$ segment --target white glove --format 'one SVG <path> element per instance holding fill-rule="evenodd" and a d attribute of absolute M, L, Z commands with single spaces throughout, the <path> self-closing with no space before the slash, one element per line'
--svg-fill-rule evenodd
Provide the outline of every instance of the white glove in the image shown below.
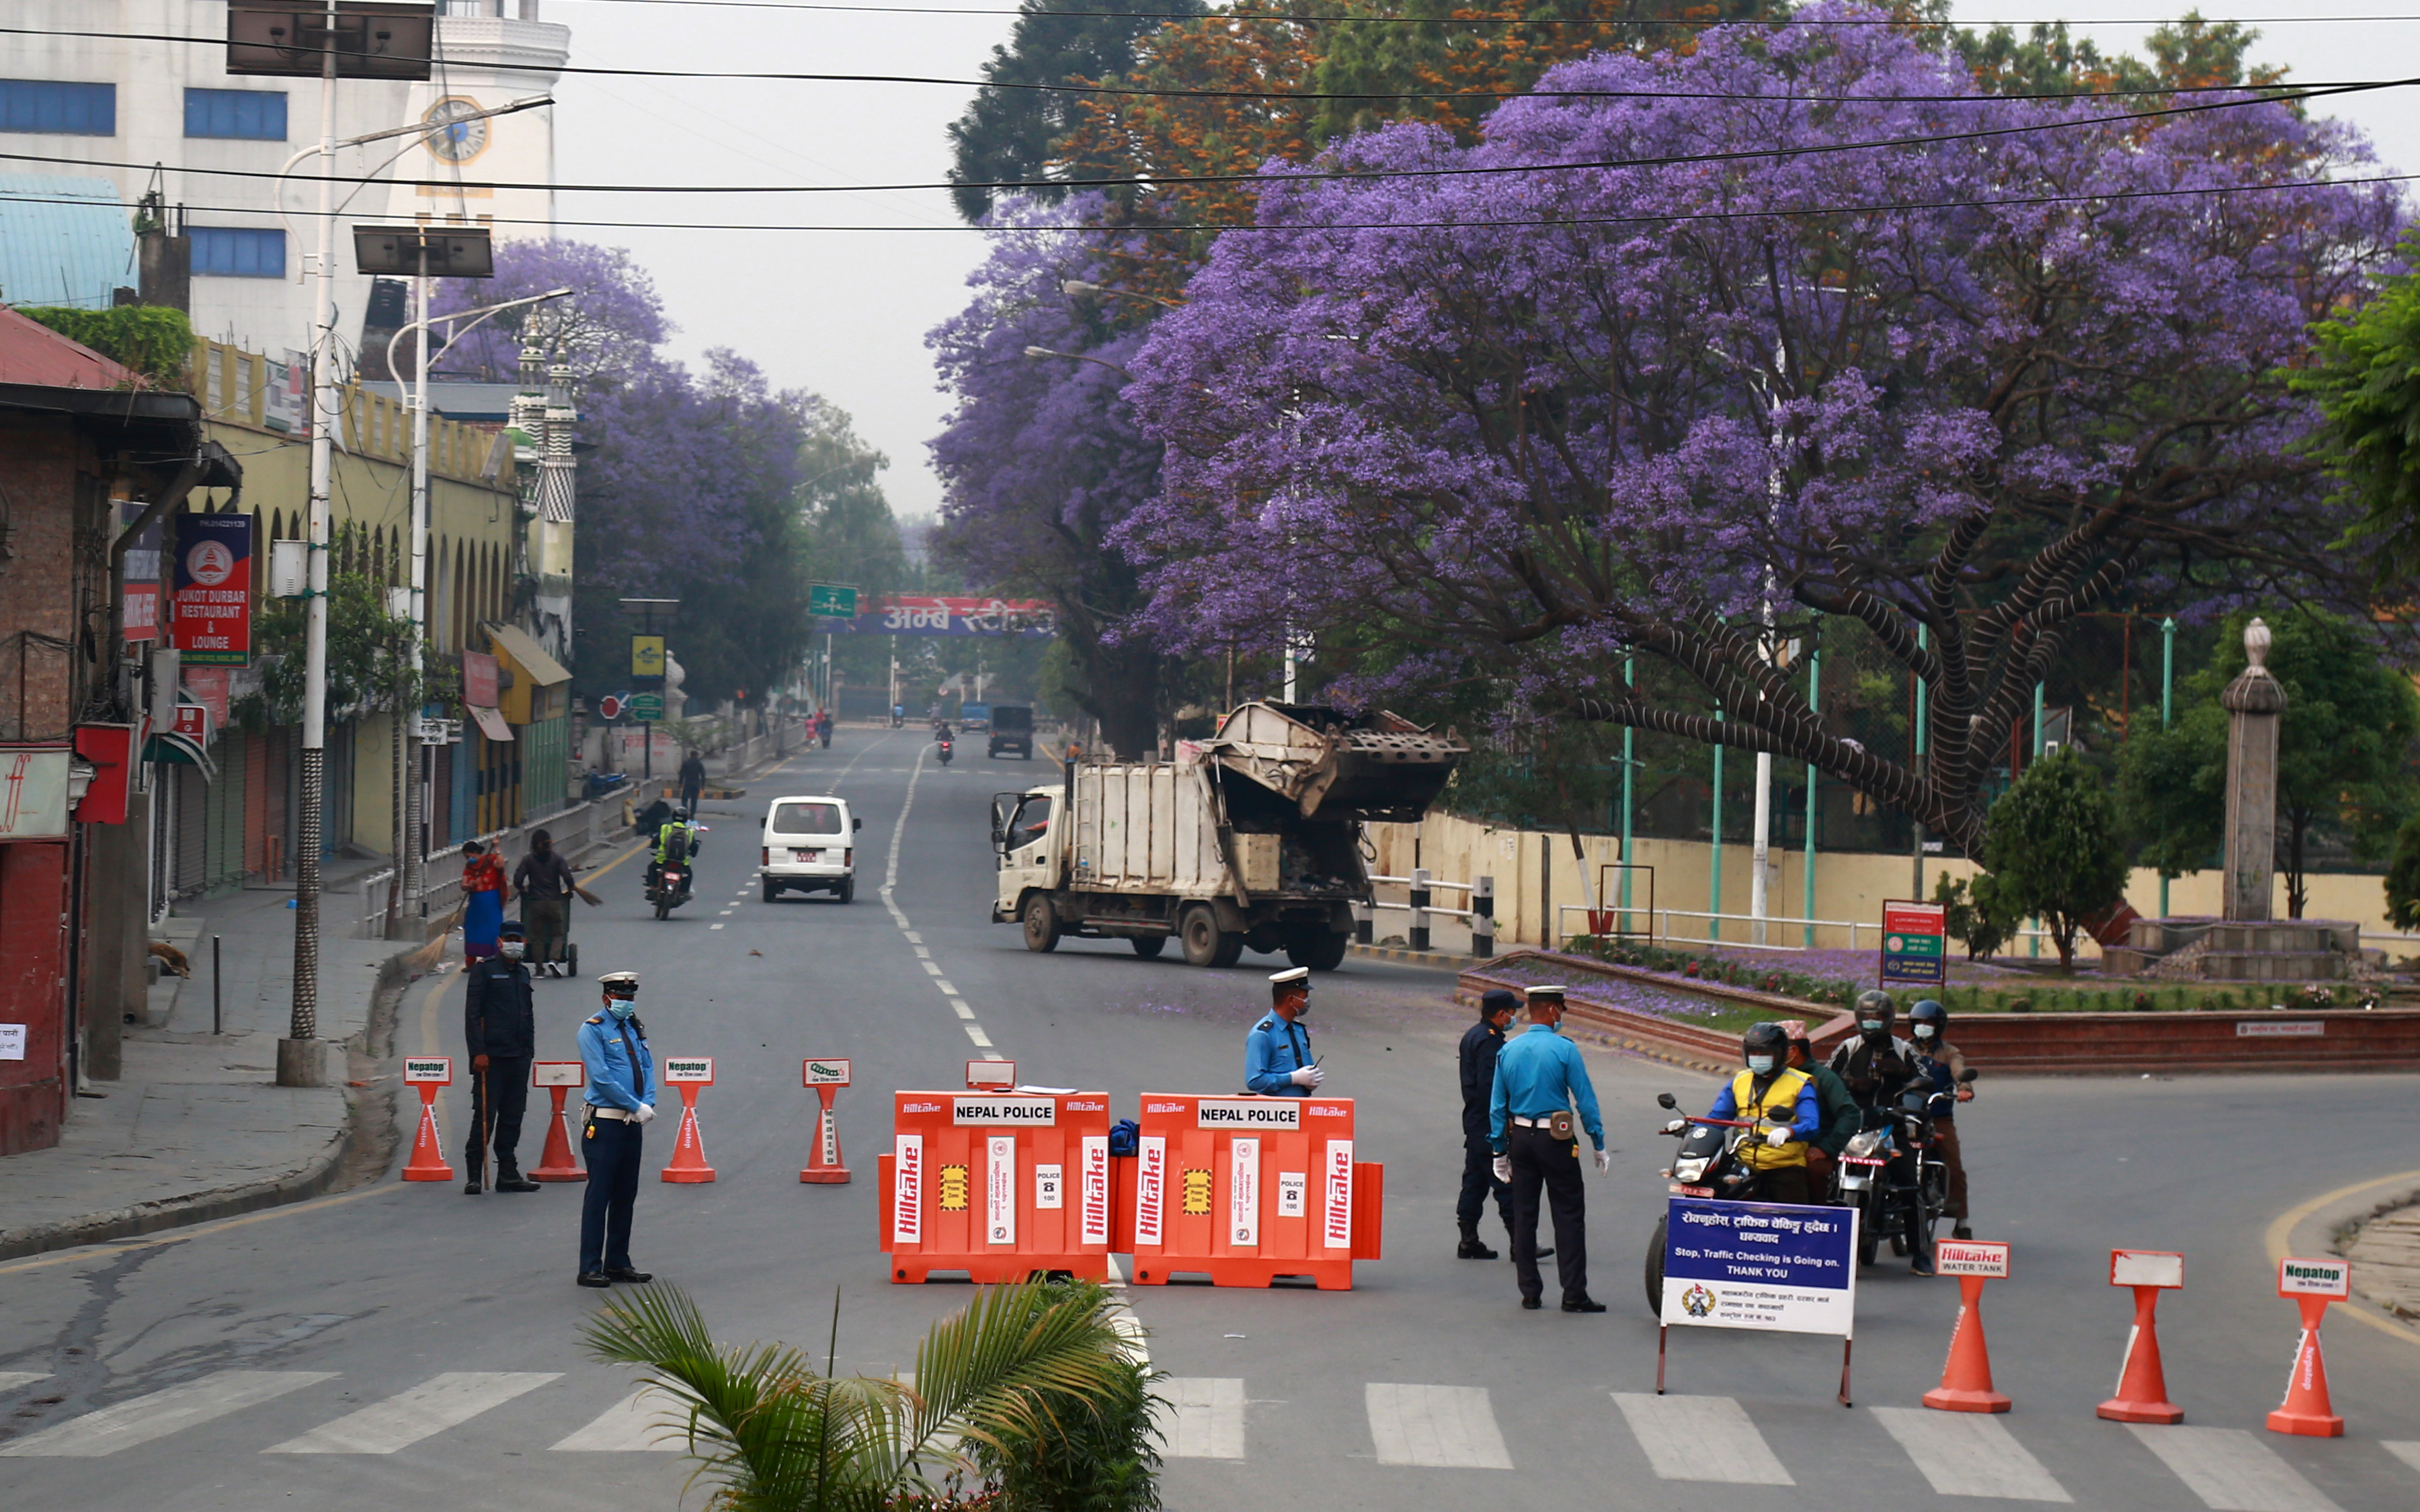
<path fill-rule="evenodd" d="M 1608 1152 L 1601 1149 L 1594 1151 L 1594 1162 L 1596 1168 L 1600 1174 L 1608 1174 L 1610 1169 L 1610 1162 Z"/>
<path fill-rule="evenodd" d="M 1768 1130 L 1765 1136 L 1768 1146 L 1777 1149 L 1787 1145 L 1792 1139 L 1793 1131 L 1787 1127 L 1776 1127 Z"/>
<path fill-rule="evenodd" d="M 1497 1181 L 1509 1184 L 1512 1178 L 1512 1166 L 1508 1155 L 1498 1154 L 1494 1157 L 1492 1164 L 1492 1172 Z"/>
<path fill-rule="evenodd" d="M 1322 1069 L 1314 1065 L 1298 1069 L 1293 1072 L 1289 1078 L 1293 1085 L 1307 1088 L 1316 1088 L 1325 1081 L 1325 1074 Z"/>
<path fill-rule="evenodd" d="M 652 1121 L 657 1114 L 654 1105 L 642 1103 L 636 1110 L 635 1118 L 643 1127 Z"/>

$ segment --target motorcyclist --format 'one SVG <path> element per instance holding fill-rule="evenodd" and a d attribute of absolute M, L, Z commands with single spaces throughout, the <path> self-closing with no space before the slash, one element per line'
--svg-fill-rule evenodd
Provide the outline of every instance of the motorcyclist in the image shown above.
<path fill-rule="evenodd" d="M 1872 1126 L 1875 1114 L 1892 1109 L 1902 1090 L 1921 1075 L 1909 1046 L 1892 1036 L 1896 1005 L 1888 993 L 1870 989 L 1858 996 L 1854 1010 L 1858 1030 L 1857 1037 L 1843 1042 L 1832 1056 L 1828 1067 L 1838 1075 L 1866 1115 L 1868 1126 Z"/>
<path fill-rule="evenodd" d="M 675 814 L 662 824 L 657 834 L 656 847 L 646 874 L 646 887 L 652 890 L 660 880 L 663 869 L 667 864 L 685 863 L 702 850 L 702 841 L 697 838 L 694 825 Z"/>
<path fill-rule="evenodd" d="M 1933 1136 L 1947 1175 L 1947 1210 L 1953 1222 L 1953 1238 L 1966 1241 L 1973 1237 L 1968 1219 L 1968 1189 L 1955 1119 L 1955 1104 L 1974 1099 L 1973 1088 L 1960 1079 L 1965 1070 L 1962 1054 L 1946 1039 L 1949 1014 L 1944 1004 L 1926 998 L 1913 1005 L 1908 1015 L 1914 1045 L 1931 1093 L 1949 1097 L 1932 1116 Z"/>
<path fill-rule="evenodd" d="M 1742 1040 L 1743 1068 L 1716 1097 L 1708 1116 L 1714 1119 L 1756 1119 L 1767 1123 L 1738 1147 L 1737 1159 L 1753 1172 L 1762 1200 L 1803 1205 L 1812 1201 L 1807 1172 L 1807 1145 L 1823 1131 L 1814 1082 L 1807 1073 L 1788 1067 L 1789 1040 L 1779 1024 L 1762 1023 L 1750 1027 Z"/>
<path fill-rule="evenodd" d="M 1803 1020 L 1787 1020 L 1780 1023 L 1790 1044 L 1789 1067 L 1807 1074 L 1814 1084 L 1823 1127 L 1807 1150 L 1808 1180 L 1815 1200 L 1836 1200 L 1837 1158 L 1863 1125 L 1863 1111 L 1838 1074 L 1813 1057 L 1810 1036 Z"/>

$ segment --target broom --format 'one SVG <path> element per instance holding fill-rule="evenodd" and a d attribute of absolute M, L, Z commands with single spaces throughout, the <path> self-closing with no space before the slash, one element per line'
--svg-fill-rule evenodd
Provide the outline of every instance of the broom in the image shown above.
<path fill-rule="evenodd" d="M 426 975 L 436 967 L 443 955 L 453 931 L 459 926 L 467 901 L 467 897 L 453 912 L 443 926 L 423 945 L 406 956 L 406 968 L 409 975 L 415 978 Z"/>

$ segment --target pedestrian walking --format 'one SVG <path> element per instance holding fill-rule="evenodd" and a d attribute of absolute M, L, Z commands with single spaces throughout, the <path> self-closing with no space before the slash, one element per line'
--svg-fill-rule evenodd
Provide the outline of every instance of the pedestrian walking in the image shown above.
<path fill-rule="evenodd" d="M 490 1148 L 495 1155 L 493 1191 L 517 1193 L 535 1192 L 539 1186 L 523 1176 L 518 1165 L 517 1148 L 523 1119 L 535 1045 L 534 1005 L 530 973 L 523 962 L 525 940 L 523 925 L 516 919 L 500 923 L 497 953 L 473 963 L 465 973 L 464 1007 L 466 1045 L 473 1076 L 473 1115 L 466 1153 L 466 1195 L 481 1194 Z"/>
<path fill-rule="evenodd" d="M 682 807 L 687 813 L 693 817 L 696 811 L 706 776 L 706 770 L 702 755 L 692 748 L 686 756 L 679 768 L 678 777 L 680 787 Z"/>
<path fill-rule="evenodd" d="M 578 1285 L 596 1288 L 650 1281 L 653 1274 L 634 1269 L 628 1248 L 642 1159 L 644 1127 L 654 1119 L 657 1089 L 644 1025 L 637 1015 L 638 973 L 626 971 L 601 975 L 603 1011 L 582 1022 L 577 1040 L 586 1070 L 586 1109 L 582 1144 L 588 1174 L 581 1229 Z"/>
<path fill-rule="evenodd" d="M 1601 1175 L 1610 1170 L 1597 1102 L 1578 1048 L 1558 1031 L 1564 1012 L 1564 988 L 1534 985 L 1526 991 L 1530 1026 L 1498 1051 L 1490 1104 L 1489 1130 L 1495 1179 L 1510 1185 L 1512 1198 L 1512 1248 L 1524 1309 L 1540 1309 L 1544 1288 L 1537 1242 L 1542 1195 L 1551 1212 L 1562 1310 L 1571 1314 L 1606 1311 L 1588 1294 L 1584 1187 L 1572 1110 L 1595 1147 L 1594 1163 Z"/>
<path fill-rule="evenodd" d="M 1247 1034 L 1246 1088 L 1252 1092 L 1281 1096 L 1307 1096 L 1323 1083 L 1326 1075 L 1309 1051 L 1309 1029 L 1298 1021 L 1308 1012 L 1311 987 L 1309 968 L 1294 967 L 1270 975 L 1273 1007 Z"/>
<path fill-rule="evenodd" d="M 553 849 L 550 831 L 541 827 L 531 834 L 530 848 L 513 873 L 512 886 L 522 901 L 521 915 L 528 933 L 527 955 L 533 975 L 558 978 L 570 975 L 566 951 L 570 898 L 577 895 L 594 907 L 602 900 L 578 885 L 568 862 Z"/>
<path fill-rule="evenodd" d="M 1466 1165 L 1456 1212 L 1460 1234 L 1457 1258 L 1492 1260 L 1500 1257 L 1480 1239 L 1478 1230 L 1488 1196 L 1493 1193 L 1498 1215 L 1510 1237 L 1513 1229 L 1508 1184 L 1495 1180 L 1488 1121 L 1497 1061 L 1508 1026 L 1520 1006 L 1520 998 L 1506 989 L 1490 989 L 1481 996 L 1478 1023 L 1466 1031 L 1458 1051 Z"/>
<path fill-rule="evenodd" d="M 497 953 L 500 926 L 503 922 L 504 903 L 509 899 L 509 887 L 500 858 L 493 848 L 471 840 L 461 847 L 464 866 L 462 878 L 464 950 L 466 963 L 475 962 Z"/>
<path fill-rule="evenodd" d="M 1863 1124 L 1863 1111 L 1840 1076 L 1813 1057 L 1810 1038 L 1804 1020 L 1783 1020 L 1779 1025 L 1789 1042 L 1789 1067 L 1807 1075 L 1815 1086 L 1823 1128 L 1806 1150 L 1809 1200 L 1821 1203 L 1834 1200 L 1838 1157 Z"/>

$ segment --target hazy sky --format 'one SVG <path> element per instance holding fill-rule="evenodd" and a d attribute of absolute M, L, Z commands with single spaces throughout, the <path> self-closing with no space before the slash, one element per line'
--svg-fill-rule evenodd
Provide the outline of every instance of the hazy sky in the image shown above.
<path fill-rule="evenodd" d="M 922 338 L 965 301 L 964 278 L 982 255 L 982 238 L 961 228 L 942 193 L 811 194 L 737 198 L 566 193 L 558 204 L 563 220 L 747 222 L 931 229 L 740 232 L 564 227 L 564 235 L 628 247 L 654 274 L 679 331 L 675 347 L 684 357 L 726 345 L 757 361 L 779 385 L 814 388 L 852 413 L 861 435 L 892 459 L 884 483 L 899 514 L 931 513 L 940 500 L 923 448 L 946 411 Z M 945 131 L 970 92 L 942 86 L 570 78 L 557 89 L 558 171 L 562 182 L 819 184 L 939 181 L 950 162 Z M 905 73 L 970 79 L 1011 28 L 1012 17 L 849 14 L 625 0 L 544 0 L 544 17 L 572 25 L 575 65 Z M 2420 17 L 2420 0 L 2202 0 L 2205 14 L 2257 21 L 2264 35 L 2254 58 L 2288 67 L 2297 83 L 2420 75 L 2420 19 L 2355 23 L 2295 21 L 2298 14 Z M 2149 24 L 2187 7 L 2124 0 L 2071 0 L 2055 7 L 2017 0 L 1961 0 L 1960 20 L 2069 20 L 2106 48 L 2136 49 Z M 2388 164 L 2419 162 L 2420 97 L 2407 88 L 2349 98 L 2327 107 L 2365 126 Z M 1014 0 L 941 0 L 1009 10 Z"/>

